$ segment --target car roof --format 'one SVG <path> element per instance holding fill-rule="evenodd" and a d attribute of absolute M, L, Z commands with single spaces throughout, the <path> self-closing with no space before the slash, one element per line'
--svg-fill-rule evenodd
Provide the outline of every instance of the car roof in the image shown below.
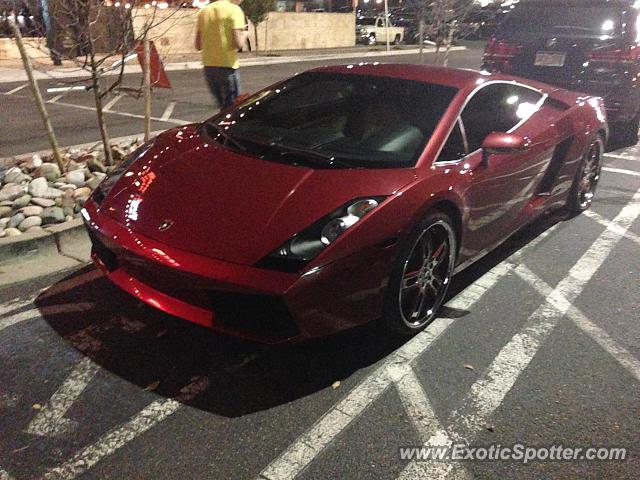
<path fill-rule="evenodd" d="M 321 67 L 309 71 L 320 72 L 364 75 L 381 76 L 437 84 L 461 89 L 473 85 L 481 78 L 487 79 L 487 77 L 502 78 L 502 75 L 488 75 L 475 70 L 442 67 L 425 65 L 383 63 L 375 62 L 368 63 L 363 62 L 358 63 Z"/>
<path fill-rule="evenodd" d="M 524 0 L 519 2 L 516 6 L 538 5 L 545 7 L 561 6 L 578 7 L 591 7 L 598 6 L 609 7 L 613 6 L 628 7 L 634 5 L 636 0 Z"/>

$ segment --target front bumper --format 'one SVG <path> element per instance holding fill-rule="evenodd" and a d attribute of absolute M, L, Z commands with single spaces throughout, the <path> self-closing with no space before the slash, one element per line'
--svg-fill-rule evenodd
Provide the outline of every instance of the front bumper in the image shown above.
<path fill-rule="evenodd" d="M 169 246 L 143 236 L 125 227 L 100 211 L 92 200 L 85 205 L 88 218 L 85 223 L 92 241 L 92 258 L 109 279 L 121 288 L 140 300 L 167 313 L 220 332 L 268 343 L 280 343 L 326 335 L 365 323 L 381 314 L 384 292 L 394 253 L 394 247 L 376 247 L 366 251 L 303 273 L 288 273 L 235 264 L 205 257 Z"/>

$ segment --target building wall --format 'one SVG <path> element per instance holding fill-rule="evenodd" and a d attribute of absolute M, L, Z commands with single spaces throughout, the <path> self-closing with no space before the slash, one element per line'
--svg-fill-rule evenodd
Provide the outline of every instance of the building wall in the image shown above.
<path fill-rule="evenodd" d="M 49 56 L 48 51 L 44 43 L 44 39 L 40 38 L 23 38 L 27 52 L 32 59 L 47 59 Z M 17 46 L 12 38 L 0 38 L 0 62 L 5 61 L 17 61 L 22 60 Z"/>
<path fill-rule="evenodd" d="M 321 48 L 347 47 L 355 45 L 355 17 L 353 13 L 313 13 L 271 12 L 265 21 L 258 25 L 258 51 Z M 161 55 L 195 53 L 194 43 L 197 9 L 180 9 L 176 10 L 159 10 L 155 12 L 153 23 L 165 20 L 150 30 L 150 35 Z M 150 11 L 138 10 L 134 15 L 134 27 L 137 32 L 141 31 Z M 255 31 L 251 25 L 249 35 L 254 52 L 255 50 Z"/>

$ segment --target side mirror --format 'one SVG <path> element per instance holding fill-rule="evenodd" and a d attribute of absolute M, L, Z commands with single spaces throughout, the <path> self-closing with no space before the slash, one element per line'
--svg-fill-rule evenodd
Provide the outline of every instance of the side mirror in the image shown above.
<path fill-rule="evenodd" d="M 526 150 L 530 145 L 530 140 L 526 137 L 516 134 L 500 132 L 491 132 L 484 140 L 482 144 L 483 155 L 483 159 L 482 163 L 485 165 L 488 164 L 488 159 L 491 154 L 499 154 L 520 152 Z"/>

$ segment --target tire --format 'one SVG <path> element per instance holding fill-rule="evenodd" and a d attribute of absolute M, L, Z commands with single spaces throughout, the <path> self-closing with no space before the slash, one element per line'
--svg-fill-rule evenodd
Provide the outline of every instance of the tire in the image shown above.
<path fill-rule="evenodd" d="M 373 33 L 369 35 L 368 40 L 368 45 L 375 46 L 376 44 L 376 37 Z"/>
<path fill-rule="evenodd" d="M 400 35 L 396 35 L 393 42 L 393 45 L 400 45 L 401 43 L 401 37 Z"/>
<path fill-rule="evenodd" d="M 579 165 L 571 188 L 567 200 L 566 206 L 568 211 L 571 216 L 575 216 L 588 209 L 591 205 L 601 173 L 602 163 L 602 156 L 604 152 L 604 142 L 601 136 L 599 136 L 591 142 Z"/>
<path fill-rule="evenodd" d="M 616 131 L 624 145 L 629 146 L 637 144 L 639 139 L 638 134 L 640 127 L 640 110 L 634 118 L 627 122 L 622 122 L 615 125 L 614 131 Z"/>
<path fill-rule="evenodd" d="M 456 234 L 451 219 L 443 213 L 435 210 L 413 228 L 407 239 L 400 248 L 390 276 L 385 297 L 383 317 L 385 329 L 393 333 L 403 335 L 412 335 L 423 329 L 434 320 L 448 290 L 455 264 L 457 252 Z"/>

